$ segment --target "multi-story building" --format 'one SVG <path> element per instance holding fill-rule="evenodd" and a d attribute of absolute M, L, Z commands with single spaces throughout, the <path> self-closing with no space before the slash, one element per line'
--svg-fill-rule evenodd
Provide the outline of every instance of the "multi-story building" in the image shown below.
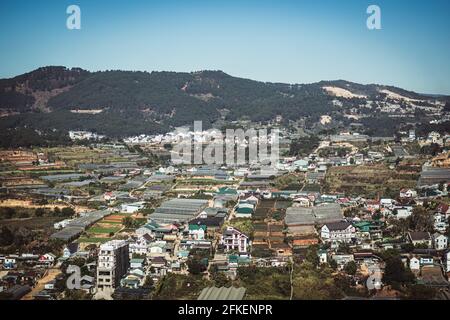
<path fill-rule="evenodd" d="M 121 278 L 126 274 L 130 265 L 129 250 L 129 244 L 124 240 L 112 240 L 101 245 L 98 257 L 97 278 L 97 288 L 101 290 L 104 289 L 113 289 L 119 286 Z"/>
<path fill-rule="evenodd" d="M 224 247 L 225 252 L 233 251 L 237 251 L 240 253 L 247 253 L 248 240 L 249 240 L 248 236 L 243 233 L 237 229 L 233 227 L 227 227 L 227 228 L 223 233 L 220 244 L 221 243 Z"/>
<path fill-rule="evenodd" d="M 351 223 L 342 221 L 343 222 L 338 222 L 328 223 L 324 225 L 321 229 L 321 237 L 323 241 L 328 242 L 343 242 L 347 243 L 351 242 L 353 238 L 355 238 L 356 233 L 356 229 Z"/>

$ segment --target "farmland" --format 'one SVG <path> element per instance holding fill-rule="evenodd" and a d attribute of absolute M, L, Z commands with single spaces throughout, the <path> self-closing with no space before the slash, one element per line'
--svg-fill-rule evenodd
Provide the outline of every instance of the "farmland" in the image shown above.
<path fill-rule="evenodd" d="M 333 167 L 328 170 L 325 180 L 324 188 L 325 192 L 337 193 L 336 192 L 354 195 L 364 195 L 368 197 L 376 197 L 377 195 L 392 196 L 392 192 L 397 191 L 402 188 L 415 188 L 419 175 L 414 166 L 405 164 L 398 169 L 390 169 L 386 164 L 377 164 L 375 165 L 345 167 Z"/>

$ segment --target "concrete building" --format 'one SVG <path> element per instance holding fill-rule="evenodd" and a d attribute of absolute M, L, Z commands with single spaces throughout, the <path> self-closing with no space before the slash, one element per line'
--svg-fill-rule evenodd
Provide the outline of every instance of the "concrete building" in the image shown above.
<path fill-rule="evenodd" d="M 240 253 L 245 253 L 247 252 L 248 240 L 249 240 L 248 236 L 243 233 L 237 229 L 232 227 L 227 227 L 227 228 L 223 233 L 220 243 L 223 245 L 226 252 L 232 251 L 236 251 Z"/>
<path fill-rule="evenodd" d="M 347 243 L 352 241 L 352 240 L 356 235 L 356 229 L 351 223 L 342 221 L 343 222 L 334 222 L 325 224 L 321 229 L 321 237 L 323 241 L 328 242 L 343 242 Z"/>
<path fill-rule="evenodd" d="M 123 240 L 112 240 L 101 245 L 98 257 L 97 280 L 97 288 L 101 290 L 108 289 L 115 289 L 120 283 L 121 278 L 126 274 L 130 265 L 129 250 L 129 246 L 127 242 Z"/>

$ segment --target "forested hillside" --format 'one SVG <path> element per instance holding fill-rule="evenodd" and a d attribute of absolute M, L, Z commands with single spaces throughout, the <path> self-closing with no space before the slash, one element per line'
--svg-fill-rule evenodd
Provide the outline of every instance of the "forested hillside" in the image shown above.
<path fill-rule="evenodd" d="M 286 120 L 308 119 L 310 123 L 317 122 L 323 114 L 334 114 L 338 120 L 347 109 L 356 108 L 362 112 L 374 113 L 363 109 L 367 100 L 373 100 L 376 104 L 400 97 L 404 99 L 423 99 L 422 103 L 428 105 L 427 97 L 398 88 L 375 85 L 362 85 L 341 80 L 337 81 L 326 81 L 310 84 L 297 84 L 267 83 L 234 77 L 220 71 L 204 71 L 189 73 L 165 72 L 142 72 L 120 71 L 91 72 L 76 68 L 70 69 L 63 67 L 45 67 L 13 78 L 0 80 L 0 124 L 2 139 L 11 139 L 14 145 L 21 145 L 34 130 L 38 130 L 38 135 L 52 137 L 63 135 L 69 130 L 88 130 L 114 137 L 122 137 L 144 133 L 149 134 L 167 131 L 176 126 L 192 124 L 194 120 L 202 120 L 205 129 L 219 119 L 227 121 L 240 120 L 250 120 L 256 122 L 271 121 L 279 114 Z M 377 130 L 378 126 L 370 126 L 375 122 L 364 118 L 363 123 L 371 129 Z"/>

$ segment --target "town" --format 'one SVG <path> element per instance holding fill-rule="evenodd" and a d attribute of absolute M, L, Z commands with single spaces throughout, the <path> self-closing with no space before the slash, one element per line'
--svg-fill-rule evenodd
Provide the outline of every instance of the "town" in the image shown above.
<path fill-rule="evenodd" d="M 195 133 L 175 131 L 166 134 L 138 136 L 117 140 L 85 131 L 70 131 L 71 145 L 56 147 L 37 147 L 0 150 L 0 299 L 47 300 L 71 299 L 75 300 L 182 299 L 202 300 L 309 299 L 450 299 L 449 200 L 450 167 L 449 136 L 434 132 L 419 137 L 413 129 L 398 132 L 397 137 L 373 137 L 358 133 L 359 124 L 332 134 L 306 132 L 296 125 L 280 126 L 279 157 L 270 170 L 260 162 L 217 166 L 200 164 L 173 163 L 171 154 L 176 142 Z M 281 115 L 270 125 L 275 128 L 281 120 Z M 261 126 L 241 122 L 242 127 Z"/>

